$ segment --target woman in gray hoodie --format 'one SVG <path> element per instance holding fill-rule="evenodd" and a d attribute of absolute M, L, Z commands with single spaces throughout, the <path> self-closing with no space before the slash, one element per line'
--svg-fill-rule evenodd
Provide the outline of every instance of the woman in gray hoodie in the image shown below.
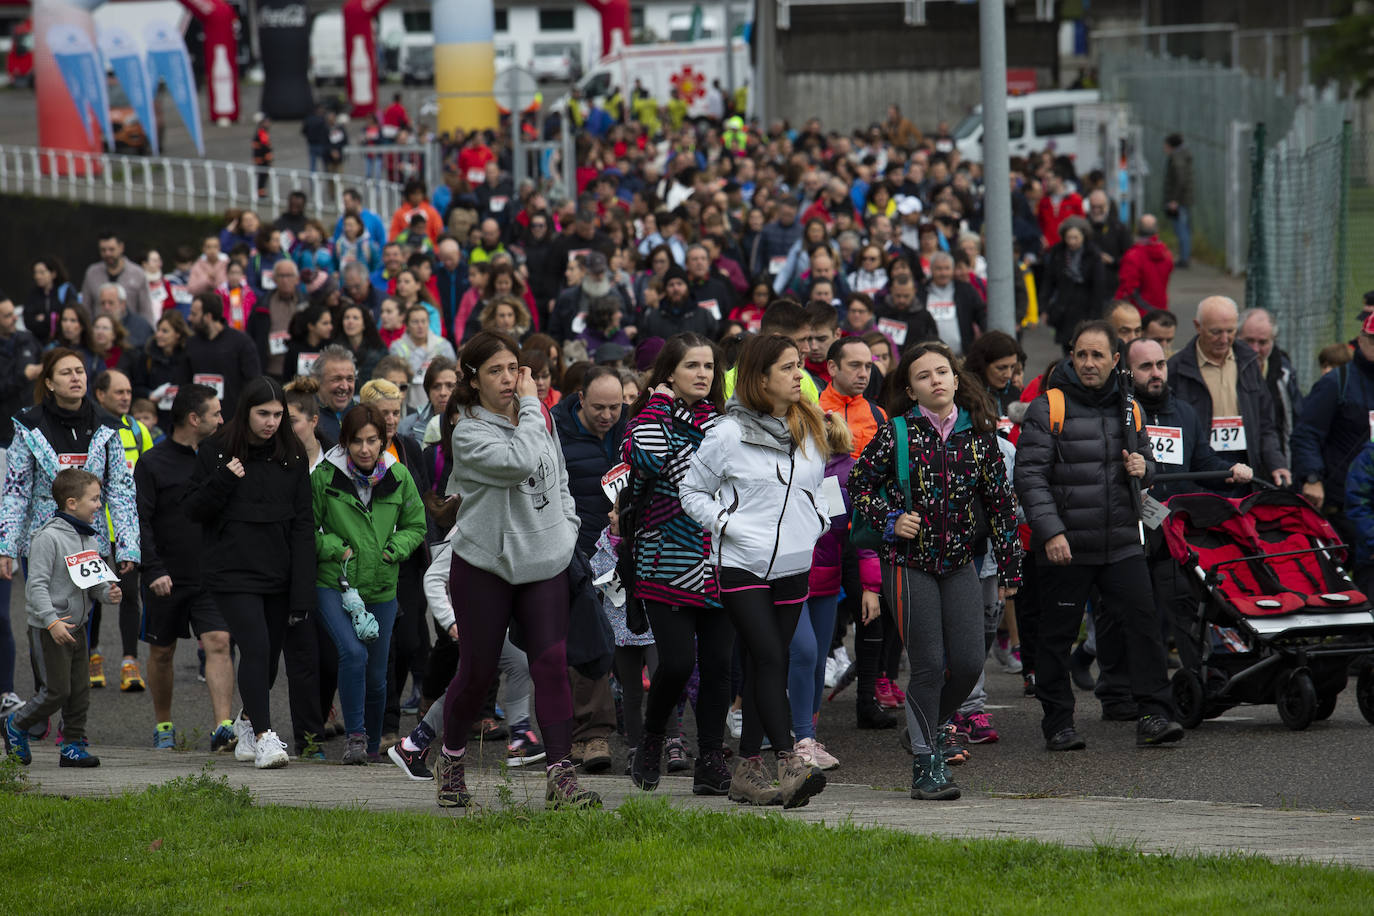
<path fill-rule="evenodd" d="M 449 492 L 460 496 L 449 581 L 462 656 L 445 700 L 444 741 L 436 770 L 436 795 L 440 807 L 465 807 L 472 801 L 464 781 L 464 753 L 471 726 L 486 698 L 512 617 L 518 622 L 524 638 L 548 762 L 546 796 L 547 806 L 595 807 L 600 796 L 579 787 L 571 761 L 572 703 L 565 656 L 570 604 L 567 572 L 581 524 L 569 491 L 563 455 L 553 423 L 539 401 L 531 371 L 518 365 L 519 347 L 510 337 L 483 331 L 465 345 L 459 359 L 460 382 L 452 397 L 463 406 L 452 437 L 453 463 Z"/>

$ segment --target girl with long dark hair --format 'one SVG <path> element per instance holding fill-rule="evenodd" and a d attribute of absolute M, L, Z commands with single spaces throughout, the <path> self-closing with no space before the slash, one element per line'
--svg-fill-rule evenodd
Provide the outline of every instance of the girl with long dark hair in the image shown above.
<path fill-rule="evenodd" d="M 729 619 L 720 606 L 717 584 L 708 563 L 712 545 L 708 533 L 685 512 L 678 492 L 689 463 L 707 433 L 719 419 L 723 405 L 723 371 L 718 350 L 708 338 L 686 332 L 667 339 L 642 390 L 632 406 L 621 456 L 632 468 L 630 505 L 634 513 L 621 518 L 621 536 L 628 541 L 634 572 L 633 580 L 625 583 L 631 600 L 642 602 L 658 644 L 658 666 L 653 673 L 643 722 L 643 735 L 632 763 L 632 779 L 643 789 L 652 790 L 658 785 L 668 720 L 699 661 L 700 679 L 696 712 L 699 750 L 693 780 L 694 794 L 717 795 L 727 794 L 732 780 L 723 755 L 724 720 L 730 697 L 729 669 L 734 635 Z M 639 676 L 639 671 L 617 670 L 621 681 Z"/>
<path fill-rule="evenodd" d="M 985 659 L 983 595 L 974 564 L 980 522 L 974 506 L 980 506 L 995 550 L 1003 598 L 1019 588 L 1021 555 L 1015 516 L 1015 500 L 996 439 L 996 415 L 988 396 L 945 347 L 920 345 L 905 353 L 892 379 L 888 409 L 894 420 L 882 427 L 860 456 L 849 476 L 849 490 L 855 509 L 884 540 L 879 550 L 884 595 L 893 611 L 911 664 L 906 706 L 913 755 L 912 799 L 957 799 L 961 791 L 950 776 L 945 759 L 954 726 L 946 725 L 976 684 Z M 898 476 L 896 437 L 904 432 L 909 459 L 908 498 Z"/>
<path fill-rule="evenodd" d="M 287 398 L 278 380 L 263 375 L 245 385 L 233 417 L 221 432 L 199 447 L 196 469 L 184 498 L 187 515 L 203 525 L 202 568 L 204 587 L 211 593 L 239 649 L 238 685 L 244 708 L 234 727 L 237 734 L 236 760 L 252 760 L 257 768 L 277 768 L 287 765 L 286 745 L 272 728 L 269 693 L 285 643 L 291 638 L 288 659 L 292 713 L 299 745 L 306 727 L 323 734 L 316 678 L 315 634 L 304 622 L 315 605 L 315 524 L 305 451 L 286 416 Z"/>
<path fill-rule="evenodd" d="M 537 714 L 547 753 L 546 804 L 550 807 L 599 807 L 600 796 L 579 786 L 571 760 L 572 704 L 566 653 L 570 598 L 567 572 L 581 524 L 568 488 L 566 465 L 552 424 L 538 400 L 530 370 L 518 366 L 519 345 L 507 337 L 482 331 L 464 346 L 460 358 L 461 380 L 453 397 L 463 408 L 453 434 L 453 486 L 459 502 L 450 569 L 450 595 L 463 597 L 454 607 L 461 658 L 445 699 L 444 742 L 436 767 L 436 797 L 440 807 L 465 807 L 472 802 L 464 778 L 466 744 L 472 724 L 484 704 L 512 618 L 520 625 L 535 687 Z"/>

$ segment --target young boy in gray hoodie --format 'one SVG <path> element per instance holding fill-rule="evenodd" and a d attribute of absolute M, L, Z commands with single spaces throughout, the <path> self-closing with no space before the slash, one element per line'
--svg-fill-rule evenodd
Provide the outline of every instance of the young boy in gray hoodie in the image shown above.
<path fill-rule="evenodd" d="M 31 542 L 26 587 L 27 618 L 31 649 L 43 657 L 47 682 L 35 697 L 8 718 L 5 724 L 5 749 L 27 766 L 31 761 L 28 729 L 57 712 L 62 713 L 64 742 L 58 763 L 62 767 L 97 767 L 100 760 L 86 751 L 86 721 L 89 703 L 88 653 L 86 627 L 91 597 L 107 604 L 118 604 L 122 597 L 117 576 L 99 554 L 100 545 L 93 522 L 102 505 L 100 479 L 85 470 L 70 468 L 57 473 L 51 489 L 58 511 L 38 531 Z"/>

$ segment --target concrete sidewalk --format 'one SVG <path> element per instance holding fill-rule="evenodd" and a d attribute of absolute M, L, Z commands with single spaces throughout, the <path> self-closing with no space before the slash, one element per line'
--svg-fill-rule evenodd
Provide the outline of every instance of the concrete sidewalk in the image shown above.
<path fill-rule="evenodd" d="M 611 809 L 632 797 L 662 797 L 675 807 L 713 810 L 743 814 L 777 812 L 792 820 L 831 825 L 848 823 L 944 837 L 1030 839 L 1072 847 L 1121 846 L 1149 853 L 1196 854 L 1249 853 L 1280 861 L 1297 860 L 1374 868 L 1374 812 L 1350 814 L 1189 801 L 1110 797 L 1042 798 L 971 796 L 950 803 L 914 802 L 902 793 L 834 782 L 806 807 L 784 813 L 778 808 L 746 808 L 723 799 L 693 797 L 689 778 L 665 776 L 656 793 L 641 793 L 623 776 L 585 777 L 583 783 L 601 794 Z M 27 771 L 36 791 L 51 795 L 101 797 L 131 791 L 200 772 L 208 762 L 234 786 L 248 786 L 260 803 L 291 806 L 358 807 L 376 810 L 408 810 L 448 816 L 462 811 L 435 806 L 433 783 L 408 780 L 390 762 L 365 768 L 295 761 L 282 770 L 260 771 L 227 755 L 125 748 L 95 748 L 103 763 L 93 770 L 59 769 L 54 749 L 35 744 L 35 761 Z M 543 767 L 536 764 L 534 773 L 511 769 L 505 778 L 492 768 L 469 774 L 469 786 L 480 803 L 496 809 L 511 804 L 543 808 Z"/>

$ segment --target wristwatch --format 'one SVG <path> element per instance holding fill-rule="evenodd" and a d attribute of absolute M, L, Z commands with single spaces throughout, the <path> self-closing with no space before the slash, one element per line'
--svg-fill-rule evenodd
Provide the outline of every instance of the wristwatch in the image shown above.
<path fill-rule="evenodd" d="M 1303 484 L 1318 484 L 1322 483 L 1322 479 L 1321 475 L 1314 473 L 1309 473 L 1303 480 Z"/>

